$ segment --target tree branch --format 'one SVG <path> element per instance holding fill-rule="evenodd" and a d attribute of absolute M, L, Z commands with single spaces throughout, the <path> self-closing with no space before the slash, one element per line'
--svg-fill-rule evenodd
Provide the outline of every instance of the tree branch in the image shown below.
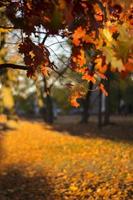
<path fill-rule="evenodd" d="M 12 26 L 6 27 L 8 26 L 0 26 L 0 28 L 5 29 L 14 29 L 14 27 Z"/>
<path fill-rule="evenodd" d="M 27 70 L 30 68 L 28 66 L 20 65 L 13 64 L 7 63 L 9 64 L 0 64 L 0 70 L 6 68 L 18 69 L 23 70 Z"/>

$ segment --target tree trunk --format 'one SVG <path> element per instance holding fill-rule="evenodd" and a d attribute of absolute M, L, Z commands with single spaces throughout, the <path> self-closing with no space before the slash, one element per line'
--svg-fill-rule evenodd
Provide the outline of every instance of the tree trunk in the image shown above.
<path fill-rule="evenodd" d="M 88 119 L 90 115 L 89 111 L 90 105 L 90 99 L 93 87 L 93 83 L 90 81 L 88 84 L 88 91 L 84 100 L 83 101 L 83 109 L 81 123 L 88 123 Z M 95 65 L 94 61 L 92 64 L 91 62 L 90 68 L 90 72 L 93 74 L 94 69 Z"/>
<path fill-rule="evenodd" d="M 44 116 L 44 118 L 48 124 L 49 123 L 52 124 L 54 120 L 53 108 L 53 104 L 51 94 L 50 96 L 50 91 L 47 85 L 47 81 L 44 77 L 44 91 L 46 95 L 46 99 L 44 101 L 45 106 L 46 104 L 46 112 L 43 114 L 47 116 Z M 46 100 L 46 103 L 45 101 Z"/>
<path fill-rule="evenodd" d="M 98 127 L 101 128 L 102 126 L 102 93 L 100 89 L 99 91 L 99 105 L 98 118 Z"/>
<path fill-rule="evenodd" d="M 88 89 L 88 91 L 84 100 L 83 101 L 83 109 L 81 123 L 88 123 L 88 121 L 90 114 L 89 115 L 90 102 L 91 92 L 92 94 L 93 83 L 91 82 L 89 82 Z"/>
<path fill-rule="evenodd" d="M 108 80 L 105 82 L 105 88 L 108 93 L 108 96 L 106 96 L 105 101 L 105 106 L 104 121 L 104 125 L 106 125 L 110 124 L 110 74 L 111 76 L 110 68 L 108 68 L 106 75 Z"/>
<path fill-rule="evenodd" d="M 53 111 L 53 104 L 51 96 L 48 94 L 46 97 L 46 121 L 51 124 L 52 124 L 54 120 Z"/>

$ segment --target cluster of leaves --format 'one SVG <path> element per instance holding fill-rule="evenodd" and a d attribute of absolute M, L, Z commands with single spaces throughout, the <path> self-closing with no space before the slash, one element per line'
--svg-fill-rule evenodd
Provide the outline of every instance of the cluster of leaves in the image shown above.
<path fill-rule="evenodd" d="M 71 119 L 71 123 L 65 125 L 69 132 L 61 134 L 61 132 L 55 130 L 51 127 L 37 122 L 35 124 L 25 121 L 19 121 L 17 125 L 12 123 L 12 126 L 16 127 L 16 130 L 8 131 L 8 134 L 1 135 L 1 150 L 0 175 L 1 191 L 1 198 L 16 199 L 50 199 L 58 200 L 63 199 L 68 199 L 72 200 L 77 199 L 81 199 L 85 200 L 92 199 L 113 199 L 111 200 L 118 199 L 132 199 L 132 172 L 133 168 L 132 163 L 132 156 L 133 151 L 132 144 L 125 141 L 113 140 L 106 139 L 98 136 L 108 135 L 108 137 L 115 138 L 119 134 L 124 137 L 132 136 L 132 130 L 126 129 L 126 125 L 123 125 L 123 119 L 120 121 L 121 125 L 120 127 L 109 127 L 103 132 L 96 134 L 96 129 L 94 132 L 94 127 L 89 126 L 89 128 L 79 125 L 74 126 Z M 88 138 L 78 137 L 67 134 L 74 131 L 77 135 L 79 132 L 88 134 Z M 37 174 L 42 174 L 37 182 Z M 50 196 L 55 190 L 54 198 Z M 46 180 L 50 180 L 48 185 Z M 66 120 L 64 117 L 62 121 Z"/>
<path fill-rule="evenodd" d="M 95 84 L 107 95 L 103 85 L 100 84 L 101 80 L 106 78 L 105 74 L 108 69 L 112 71 L 118 71 L 120 72 L 126 70 L 127 73 L 133 70 L 132 45 L 133 47 L 132 34 L 132 29 L 131 27 L 133 23 L 132 18 L 132 4 L 129 3 L 128 8 L 122 2 L 124 1 L 102 0 L 79 0 L 81 1 L 73 0 L 55 0 L 51 1 L 43 0 L 26 0 L 22 1 L 11 1 L 6 4 L 6 14 L 14 26 L 14 28 L 21 29 L 22 31 L 22 41 L 19 49 L 20 53 L 24 54 L 24 63 L 29 66 L 28 75 L 33 76 L 39 67 L 45 76 L 47 73 L 47 68 L 53 68 L 53 64 L 49 58 L 50 53 L 45 43 L 48 36 L 55 35 L 59 35 L 64 38 L 65 37 L 71 41 L 72 49 L 71 59 L 69 65 L 72 70 L 80 74 L 82 82 L 86 81 Z M 32 40 L 32 35 L 38 38 L 41 32 L 45 33 L 43 41 L 37 44 Z M 74 95 L 73 105 L 78 106 L 76 102 L 76 98 L 84 95 L 82 91 L 82 95 Z"/>
<path fill-rule="evenodd" d="M 47 66 L 48 68 L 50 64 L 49 55 L 49 53 L 46 48 L 45 48 L 43 44 L 36 45 L 28 38 L 26 38 L 23 43 L 20 44 L 19 48 L 19 52 L 23 54 L 24 54 L 24 61 L 27 66 L 29 66 L 28 72 L 27 75 L 29 76 L 33 76 L 34 73 L 35 75 L 36 70 L 36 66 L 40 66 L 42 68 L 40 68 L 43 74 L 46 75 L 47 70 Z"/>

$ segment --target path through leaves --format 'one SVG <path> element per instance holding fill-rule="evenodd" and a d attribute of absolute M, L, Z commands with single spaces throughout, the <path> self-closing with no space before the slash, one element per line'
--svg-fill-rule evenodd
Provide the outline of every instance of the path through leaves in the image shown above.
<path fill-rule="evenodd" d="M 68 130 L 62 132 L 41 122 L 18 121 L 16 125 L 16 129 L 1 133 L 0 138 L 0 196 L 0 200 L 67 200 L 65 199 L 74 200 L 100 200 L 104 199 L 106 200 L 110 199 L 115 200 L 129 200 L 133 199 L 133 194 L 132 187 L 133 179 L 132 175 L 133 167 L 132 163 L 133 149 L 130 142 L 107 139 L 100 137 L 88 137 L 74 136 L 70 135 Z"/>

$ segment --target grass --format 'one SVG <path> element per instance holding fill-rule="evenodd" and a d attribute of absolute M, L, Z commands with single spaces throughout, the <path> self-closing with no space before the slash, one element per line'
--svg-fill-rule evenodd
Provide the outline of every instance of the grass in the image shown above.
<path fill-rule="evenodd" d="M 32 122 L 20 120 L 15 124 L 15 128 L 16 129 L 1 133 L 0 138 L 0 200 L 59 200 L 71 199 L 74 200 L 101 200 L 103 199 L 108 200 L 112 199 L 115 200 L 129 200 L 133 199 L 133 193 L 132 189 L 133 183 L 133 164 L 133 151 L 132 142 L 122 138 L 118 140 L 116 132 L 124 129 L 115 127 L 112 133 L 110 131 L 110 126 L 100 131 L 91 126 L 87 126 L 72 124 L 57 124 L 53 127 L 41 122 Z M 128 134 L 128 136 L 132 132 L 131 128 Z M 115 137 L 113 135 L 116 130 Z M 110 134 L 109 138 L 106 134 Z M 122 135 L 126 133 L 123 131 Z"/>

